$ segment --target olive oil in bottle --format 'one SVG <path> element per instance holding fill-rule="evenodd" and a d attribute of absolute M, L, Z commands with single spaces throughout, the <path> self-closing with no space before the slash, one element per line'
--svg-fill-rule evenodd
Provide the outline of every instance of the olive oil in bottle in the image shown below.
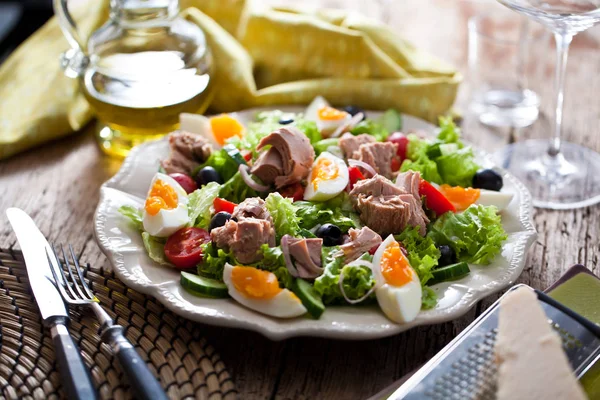
<path fill-rule="evenodd" d="M 178 0 L 111 0 L 110 20 L 93 34 L 87 43 L 85 54 L 85 62 L 78 72 L 83 93 L 98 118 L 97 138 L 102 151 L 122 158 L 137 144 L 160 137 L 178 128 L 180 112 L 203 113 L 211 100 L 211 55 L 203 33 L 197 26 L 179 17 Z"/>

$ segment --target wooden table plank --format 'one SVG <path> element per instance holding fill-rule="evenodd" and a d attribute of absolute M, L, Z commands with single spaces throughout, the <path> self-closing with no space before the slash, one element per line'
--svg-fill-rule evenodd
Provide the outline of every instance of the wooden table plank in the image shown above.
<path fill-rule="evenodd" d="M 232 373 L 238 388 L 244 399 L 312 399 L 321 398 L 354 399 L 366 398 L 384 388 L 427 360 L 472 321 L 474 317 L 499 296 L 490 296 L 459 320 L 434 326 L 418 328 L 387 339 L 354 342 L 309 338 L 298 338 L 275 343 L 255 333 L 205 326 L 204 330 L 209 342 L 215 345 Z M 12 247 L 15 240 L 3 211 L 7 206 L 18 206 L 32 214 L 50 241 L 70 242 L 82 251 L 84 259 L 97 265 L 110 266 L 94 242 L 92 223 L 100 185 L 117 171 L 119 162 L 104 157 L 95 146 L 94 140 L 89 129 L 84 133 L 73 136 L 0 163 L 0 248 Z M 582 263 L 599 274 L 598 257 L 600 250 L 600 206 L 574 211 L 535 211 L 535 224 L 540 234 L 527 259 L 526 267 L 519 281 L 544 289 L 555 280 L 573 263 Z M 390 25 L 419 46 L 456 64 L 466 75 L 466 23 L 468 18 L 482 8 L 498 7 L 495 3 L 487 1 L 407 0 L 391 2 Z M 600 96 L 600 42 L 599 27 L 574 39 L 567 81 L 565 123 L 565 137 L 569 140 L 600 151 Z M 541 118 L 533 127 L 514 132 L 517 139 L 548 136 L 551 118 L 553 59 L 553 49 L 549 49 L 543 74 L 534 84 L 543 93 L 544 99 Z M 485 149 L 491 150 L 509 140 L 509 129 L 486 129 L 467 114 L 464 123 L 464 136 Z M 464 84 L 460 94 L 460 104 L 464 107 L 468 98 L 468 85 Z M 343 2 L 328 0 L 323 2 L 338 6 Z"/>

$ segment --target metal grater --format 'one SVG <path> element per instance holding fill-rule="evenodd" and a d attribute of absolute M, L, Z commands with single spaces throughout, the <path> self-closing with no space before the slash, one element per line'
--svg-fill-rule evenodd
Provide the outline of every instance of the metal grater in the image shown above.
<path fill-rule="evenodd" d="M 390 399 L 473 400 L 494 400 L 496 396 L 496 365 L 494 359 L 494 348 L 497 332 L 500 298 L 467 328 L 418 371 L 388 398 Z M 563 340 L 563 347 L 574 371 L 575 375 L 579 378 L 600 358 L 600 328 L 544 294 L 536 290 L 540 303 L 553 327 Z M 522 286 L 529 287 L 526 285 L 516 285 L 511 290 Z"/>

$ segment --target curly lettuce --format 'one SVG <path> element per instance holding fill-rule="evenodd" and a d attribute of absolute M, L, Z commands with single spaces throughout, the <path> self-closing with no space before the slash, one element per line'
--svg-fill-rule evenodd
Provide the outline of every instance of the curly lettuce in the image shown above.
<path fill-rule="evenodd" d="M 420 236 L 418 227 L 408 227 L 400 234 L 394 237 L 407 250 L 408 260 L 419 276 L 422 285 L 425 285 L 433 276 L 431 271 L 437 266 L 441 254 L 434 241 L 431 237 L 425 236 Z"/>
<path fill-rule="evenodd" d="M 128 205 L 122 205 L 118 210 L 121 214 L 129 219 L 131 224 L 138 230 L 141 231 L 143 230 L 142 211 L 136 207 Z"/>
<path fill-rule="evenodd" d="M 314 286 L 316 293 L 322 296 L 323 303 L 327 305 L 332 304 L 347 304 L 340 290 L 339 283 L 340 274 L 343 270 L 344 277 L 343 284 L 344 292 L 348 298 L 355 299 L 363 297 L 375 284 L 371 269 L 365 266 L 357 265 L 344 265 L 343 257 L 334 257 L 333 254 L 339 250 L 339 247 L 324 247 L 322 251 L 322 257 L 324 265 L 324 271 L 322 275 L 315 279 Z"/>
<path fill-rule="evenodd" d="M 273 219 L 277 242 L 279 242 L 282 236 L 287 234 L 294 237 L 299 235 L 300 227 L 299 225 L 300 219 L 296 214 L 296 209 L 291 199 L 282 197 L 278 192 L 273 192 L 268 195 L 265 201 L 265 205 Z"/>
<path fill-rule="evenodd" d="M 465 147 L 460 138 L 460 130 L 450 117 L 440 117 L 439 121 L 440 129 L 436 139 L 432 141 L 421 138 L 414 134 L 408 136 L 409 142 L 407 148 L 407 158 L 401 166 L 401 171 L 405 172 L 409 170 L 419 171 L 424 179 L 430 182 L 454 186 L 471 187 L 473 177 L 480 167 L 474 160 L 474 155 L 470 147 Z M 453 151 L 443 153 L 442 147 L 448 145 L 453 146 Z"/>
<path fill-rule="evenodd" d="M 192 172 L 192 176 L 195 176 L 198 171 L 203 168 L 209 166 L 214 168 L 219 174 L 224 182 L 232 178 L 238 171 L 239 164 L 228 154 L 226 150 L 222 149 L 213 151 L 205 163 L 199 166 Z"/>
<path fill-rule="evenodd" d="M 326 202 L 319 202 L 299 201 L 293 203 L 300 228 L 307 230 L 311 229 L 318 225 L 322 225 L 326 223 L 330 223 L 338 226 L 343 232 L 347 232 L 351 228 L 358 228 L 362 227 L 358 214 L 355 213 L 347 193 L 343 191 L 341 194 Z"/>
<path fill-rule="evenodd" d="M 221 186 L 218 193 L 218 197 L 222 198 L 235 203 L 239 203 L 246 199 L 246 198 L 258 196 L 258 193 L 247 185 L 242 178 L 241 173 L 237 172 L 227 181 Z"/>
<path fill-rule="evenodd" d="M 438 244 L 451 246 L 456 253 L 459 260 L 474 264 L 487 265 L 501 252 L 503 242 L 508 238 L 501 222 L 501 217 L 497 213 L 497 208 L 493 206 L 472 205 L 461 213 L 445 213 L 431 226 L 427 236 L 432 239 Z"/>
<path fill-rule="evenodd" d="M 211 207 L 215 199 L 219 194 L 221 187 L 217 182 L 212 182 L 193 192 L 188 196 L 188 210 L 191 226 L 207 229 L 210 223 L 211 217 Z"/>

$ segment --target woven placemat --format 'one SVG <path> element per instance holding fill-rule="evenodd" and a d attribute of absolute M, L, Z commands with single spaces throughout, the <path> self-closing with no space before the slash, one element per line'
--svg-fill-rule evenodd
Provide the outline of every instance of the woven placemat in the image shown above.
<path fill-rule="evenodd" d="M 85 272 L 86 279 L 106 310 L 117 323 L 125 327 L 125 333 L 172 399 L 233 399 L 237 397 L 233 382 L 220 357 L 202 336 L 199 326 L 172 313 L 154 299 L 128 288 L 110 272 L 88 266 Z M 41 318 L 29 287 L 27 275 L 21 254 L 14 251 L 8 252 L 0 249 L 0 398 L 11 399 L 32 398 L 37 399 L 64 398 L 62 391 L 51 339 L 47 330 L 43 328 Z M 133 398 L 128 385 L 108 346 L 100 342 L 98 323 L 91 312 L 72 310 L 70 332 L 81 350 L 84 359 L 89 368 L 100 398 L 105 399 L 126 399 Z"/>

